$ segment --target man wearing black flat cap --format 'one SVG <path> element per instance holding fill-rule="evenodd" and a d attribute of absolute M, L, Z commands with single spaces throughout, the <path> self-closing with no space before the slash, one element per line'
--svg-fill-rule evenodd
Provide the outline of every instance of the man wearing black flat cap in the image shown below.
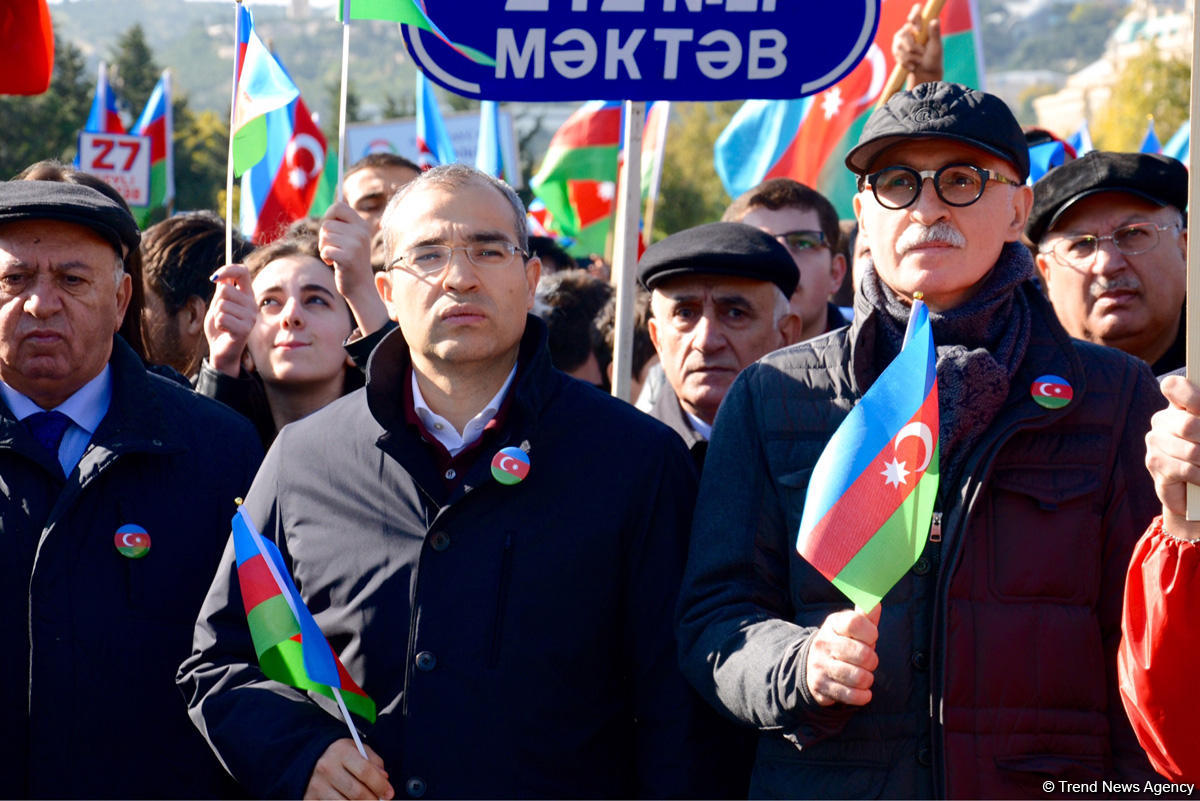
<path fill-rule="evenodd" d="M 250 424 L 220 405 L 145 370 L 135 352 L 117 335 L 132 289 L 123 261 L 140 242 L 136 223 L 122 206 L 87 186 L 57 182 L 0 182 L 0 524 L 5 550 L 0 567 L 0 724 L 7 740 L 0 754 L 0 796 L 68 798 L 212 797 L 228 793 L 232 785 L 188 721 L 185 703 L 174 686 L 175 668 L 189 652 L 194 621 L 221 554 L 237 496 L 248 488 L 262 452 Z"/>
<path fill-rule="evenodd" d="M 741 370 L 766 354 L 800 338 L 801 320 L 790 310 L 788 300 L 799 282 L 798 268 L 787 250 L 768 233 L 743 223 L 721 222 L 702 225 L 673 234 L 648 248 L 639 263 L 639 281 L 651 292 L 649 330 L 670 390 L 661 392 L 650 413 L 680 434 L 700 468 L 720 403 Z"/>
<path fill-rule="evenodd" d="M 1071 336 L 1123 350 L 1151 364 L 1156 376 L 1182 368 L 1185 357 L 1184 316 L 1187 234 L 1184 221 L 1188 197 L 1187 170 L 1178 160 L 1154 154 L 1095 151 L 1049 172 L 1034 185 L 1034 204 L 1025 233 L 1038 250 L 1035 260 L 1059 320 Z"/>
<path fill-rule="evenodd" d="M 702 479 L 677 621 L 683 671 L 711 704 L 759 731 L 751 797 L 871 798 L 1037 797 L 1068 792 L 1069 783 L 1112 778 L 1141 783 L 1155 777 L 1122 712 L 1115 669 L 1124 575 L 1134 543 L 1159 509 L 1142 458 L 1142 438 L 1161 399 L 1147 365 L 1125 354 L 1069 338 L 1036 285 L 1031 253 L 1019 242 L 1032 202 L 1025 137 L 1011 112 L 998 97 L 940 81 L 897 94 L 872 114 L 845 164 L 860 177 L 854 207 L 875 264 L 863 274 L 852 326 L 771 354 L 745 370 L 723 400 Z M 899 352 L 915 296 L 927 302 L 936 351 L 938 432 L 939 482 L 928 531 L 919 531 L 919 557 L 874 610 L 859 610 L 795 549 L 808 489 L 818 458 L 838 426 Z M 853 454 L 866 465 L 857 482 L 907 482 L 875 467 L 884 450 Z M 854 558 L 869 566 L 879 552 L 865 548 Z"/>

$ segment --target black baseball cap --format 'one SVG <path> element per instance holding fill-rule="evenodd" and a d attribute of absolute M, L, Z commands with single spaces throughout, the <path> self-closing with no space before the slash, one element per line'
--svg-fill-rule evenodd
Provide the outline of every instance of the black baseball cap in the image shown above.
<path fill-rule="evenodd" d="M 114 200 L 89 186 L 55 181 L 12 180 L 0 183 L 0 224 L 24 220 L 43 219 L 70 222 L 90 228 L 107 241 L 122 258 L 139 246 L 140 232 L 135 221 L 128 211 Z"/>
<path fill-rule="evenodd" d="M 1142 198 L 1158 206 L 1175 206 L 1182 214 L 1186 210 L 1188 199 L 1188 174 L 1186 168 L 1176 159 L 1155 154 L 1092 151 L 1082 157 L 1051 170 L 1034 184 L 1034 202 L 1026 228 L 1026 236 L 1036 245 L 1069 208 L 1084 197 L 1103 192 L 1122 192 Z"/>
<path fill-rule="evenodd" d="M 867 120 L 858 143 L 846 156 L 845 165 L 859 176 L 868 174 L 875 158 L 888 147 L 912 138 L 939 138 L 964 143 L 993 154 L 1013 165 L 1023 182 L 1029 175 L 1029 155 L 1025 134 L 1008 106 L 996 96 L 955 83 L 929 82 L 892 96 L 882 107 L 876 109 Z"/>
<path fill-rule="evenodd" d="M 734 222 L 714 222 L 683 230 L 669 236 L 647 248 L 638 264 L 638 279 L 646 289 L 652 290 L 657 283 L 669 278 L 697 274 L 734 276 L 774 283 L 789 299 L 800 282 L 798 269 L 788 250 L 772 236 L 750 225 Z"/>

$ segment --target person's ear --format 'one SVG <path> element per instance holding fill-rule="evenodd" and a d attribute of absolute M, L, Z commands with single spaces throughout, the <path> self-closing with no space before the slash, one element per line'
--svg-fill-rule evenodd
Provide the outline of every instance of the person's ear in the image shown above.
<path fill-rule="evenodd" d="M 801 317 L 794 312 L 790 312 L 781 318 L 778 325 L 778 329 L 783 341 L 783 346 L 791 345 L 801 341 L 803 326 Z"/>
<path fill-rule="evenodd" d="M 1032 187 L 1025 185 L 1015 188 L 1012 194 L 1012 216 L 1008 225 L 1008 232 L 1005 242 L 1015 242 L 1019 241 L 1024 231 L 1033 204 L 1033 192 Z"/>
<path fill-rule="evenodd" d="M 203 335 L 204 318 L 207 311 L 207 303 L 199 296 L 191 294 L 179 312 L 182 330 L 188 337 L 198 337 Z"/>
<path fill-rule="evenodd" d="M 394 308 L 392 296 L 394 286 L 390 270 L 385 269 L 375 274 L 374 278 L 377 291 L 385 306 L 389 316 L 392 320 L 397 321 L 398 316 Z"/>
<path fill-rule="evenodd" d="M 847 272 L 847 261 L 843 253 L 838 253 L 833 256 L 831 267 L 831 276 L 832 286 L 831 295 L 836 294 L 841 288 Z"/>
<path fill-rule="evenodd" d="M 248 347 L 243 350 L 241 361 L 242 368 L 248 373 L 252 373 L 255 372 L 255 365 L 251 354 Z"/>

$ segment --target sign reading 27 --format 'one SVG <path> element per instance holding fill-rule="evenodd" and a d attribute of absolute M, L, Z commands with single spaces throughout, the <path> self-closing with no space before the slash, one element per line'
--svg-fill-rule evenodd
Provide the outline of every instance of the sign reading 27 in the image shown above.
<path fill-rule="evenodd" d="M 566 101 L 596 99 L 675 100 L 781 99 L 812 95 L 834 84 L 852 70 L 870 49 L 878 22 L 881 0 L 498 0 L 424 0 L 427 25 L 404 27 L 404 40 L 415 62 L 430 78 L 456 94 L 482 99 L 517 101 Z"/>

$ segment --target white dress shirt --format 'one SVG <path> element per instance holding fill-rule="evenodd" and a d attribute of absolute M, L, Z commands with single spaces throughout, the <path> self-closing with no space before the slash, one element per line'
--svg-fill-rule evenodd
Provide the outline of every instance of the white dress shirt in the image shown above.
<path fill-rule="evenodd" d="M 702 439 L 706 441 L 710 440 L 713 426 L 705 422 L 696 416 L 684 410 L 684 413 L 690 426 L 697 435 Z"/>
<path fill-rule="evenodd" d="M 448 420 L 432 411 L 421 394 L 414 369 L 411 380 L 415 412 L 424 426 L 446 449 L 451 457 L 455 457 L 467 447 L 479 439 L 486 425 L 496 416 L 507 392 L 514 380 L 516 373 L 515 364 L 508 377 L 498 392 L 488 403 L 485 408 L 470 420 L 460 434 Z"/>

